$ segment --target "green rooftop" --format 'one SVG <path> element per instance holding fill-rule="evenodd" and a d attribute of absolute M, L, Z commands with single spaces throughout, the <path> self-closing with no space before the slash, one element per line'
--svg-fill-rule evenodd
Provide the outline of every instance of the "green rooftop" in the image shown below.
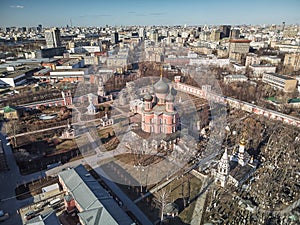
<path fill-rule="evenodd" d="M 278 104 L 280 102 L 275 98 L 277 97 L 269 97 L 265 99 L 274 103 Z"/>
<path fill-rule="evenodd" d="M 4 113 L 7 113 L 14 112 L 17 110 L 15 108 L 10 106 L 7 106 L 3 108 Z"/>
<path fill-rule="evenodd" d="M 294 99 L 290 99 L 289 98 L 288 103 L 300 103 L 300 98 L 292 98 Z"/>

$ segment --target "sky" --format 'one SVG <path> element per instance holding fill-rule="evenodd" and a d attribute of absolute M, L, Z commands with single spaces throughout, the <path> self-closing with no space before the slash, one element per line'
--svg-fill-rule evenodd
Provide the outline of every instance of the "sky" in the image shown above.
<path fill-rule="evenodd" d="M 41 24 L 46 27 L 71 25 L 71 20 L 73 26 L 103 26 L 107 24 L 112 26 L 129 25 L 205 25 L 203 24 L 212 25 L 229 24 L 233 25 L 250 24 L 280 24 L 284 21 L 287 24 L 300 24 L 300 0 L 205 0 L 105 0 L 6 0 L 0 0 L 0 27 L 16 26 L 20 27 L 24 26 L 29 27 Z"/>

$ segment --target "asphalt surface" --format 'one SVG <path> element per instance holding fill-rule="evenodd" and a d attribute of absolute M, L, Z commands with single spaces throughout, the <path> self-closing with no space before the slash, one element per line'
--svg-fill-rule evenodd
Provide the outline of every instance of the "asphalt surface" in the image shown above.
<path fill-rule="evenodd" d="M 44 171 L 28 175 L 24 176 L 23 177 L 20 173 L 11 149 L 10 145 L 7 145 L 7 141 L 5 136 L 0 133 L 0 138 L 2 142 L 6 158 L 7 163 L 9 170 L 5 172 L 0 172 L 0 210 L 4 210 L 4 211 L 9 213 L 9 219 L 5 221 L 1 222 L 1 225 L 22 225 L 22 222 L 20 216 L 17 212 L 18 209 L 24 206 L 33 202 L 33 198 L 26 199 L 21 201 L 17 200 L 15 194 L 15 189 L 18 184 L 26 183 L 30 181 L 38 179 L 45 175 Z"/>

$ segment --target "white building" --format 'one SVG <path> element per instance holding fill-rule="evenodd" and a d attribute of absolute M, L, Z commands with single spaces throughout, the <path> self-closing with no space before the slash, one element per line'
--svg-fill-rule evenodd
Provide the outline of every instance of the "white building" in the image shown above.
<path fill-rule="evenodd" d="M 260 60 L 264 60 L 269 63 L 273 65 L 277 65 L 281 62 L 281 58 L 280 58 L 276 56 L 260 56 L 260 58 L 259 56 Z"/>
<path fill-rule="evenodd" d="M 246 66 L 244 66 L 240 64 L 236 63 L 232 63 L 233 69 L 234 67 L 235 72 L 243 74 L 245 74 L 246 70 Z"/>
<path fill-rule="evenodd" d="M 5 84 L 10 86 L 13 87 L 23 84 L 26 82 L 25 73 L 21 73 L 23 74 L 16 74 L 12 76 L 0 77 L 0 80 L 5 83 Z"/>
<path fill-rule="evenodd" d="M 295 91 L 297 83 L 297 80 L 289 77 L 273 73 L 265 73 L 262 78 L 262 81 L 276 88 L 284 91 L 285 92 L 291 92 Z"/>
<path fill-rule="evenodd" d="M 245 82 L 249 79 L 245 76 L 243 75 L 228 75 L 224 77 L 224 81 L 225 83 L 238 82 Z"/>
<path fill-rule="evenodd" d="M 254 160 L 253 155 L 250 159 L 250 155 L 245 151 L 246 141 L 243 139 L 240 140 L 238 151 L 233 151 L 232 155 L 228 155 L 226 148 L 225 151 L 217 166 L 217 168 L 212 170 L 212 173 L 215 178 L 215 182 L 222 187 L 226 187 L 226 184 L 231 184 L 237 187 L 242 185 L 252 175 L 256 169 L 258 164 L 258 160 Z"/>
<path fill-rule="evenodd" d="M 91 53 L 100 52 L 102 51 L 102 47 L 100 46 L 82 46 L 78 47 L 70 48 L 70 53 L 74 53 L 78 54 L 85 53 Z"/>
<path fill-rule="evenodd" d="M 107 112 L 106 114 L 105 112 L 105 116 L 100 119 L 101 126 L 104 127 L 110 126 L 114 124 L 114 120 L 112 118 L 108 118 Z"/>
<path fill-rule="evenodd" d="M 250 53 L 248 55 L 247 53 L 245 65 L 247 67 L 254 64 L 260 64 L 260 58 L 256 55 L 258 54 Z"/>
<path fill-rule="evenodd" d="M 254 65 L 250 65 L 249 67 L 252 71 L 254 77 L 260 77 L 265 73 L 275 73 L 276 71 L 276 66 L 270 65 L 271 64 L 262 65 L 252 64 Z"/>
<path fill-rule="evenodd" d="M 189 65 L 212 65 L 222 67 L 226 66 L 230 64 L 230 60 L 228 59 L 221 59 L 215 58 L 211 59 L 207 58 L 190 58 L 189 61 Z"/>

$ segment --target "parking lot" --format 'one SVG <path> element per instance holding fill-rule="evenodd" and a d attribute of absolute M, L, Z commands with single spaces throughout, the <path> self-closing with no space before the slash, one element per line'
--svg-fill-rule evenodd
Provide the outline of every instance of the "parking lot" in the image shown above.
<path fill-rule="evenodd" d="M 54 210 L 58 216 L 64 211 L 64 204 L 63 199 L 64 195 L 63 193 L 59 193 L 48 198 L 34 203 L 27 206 L 18 210 L 21 217 L 23 224 L 25 224 L 28 220 L 40 215 L 44 215 Z M 55 204 L 49 204 L 55 200 Z"/>

